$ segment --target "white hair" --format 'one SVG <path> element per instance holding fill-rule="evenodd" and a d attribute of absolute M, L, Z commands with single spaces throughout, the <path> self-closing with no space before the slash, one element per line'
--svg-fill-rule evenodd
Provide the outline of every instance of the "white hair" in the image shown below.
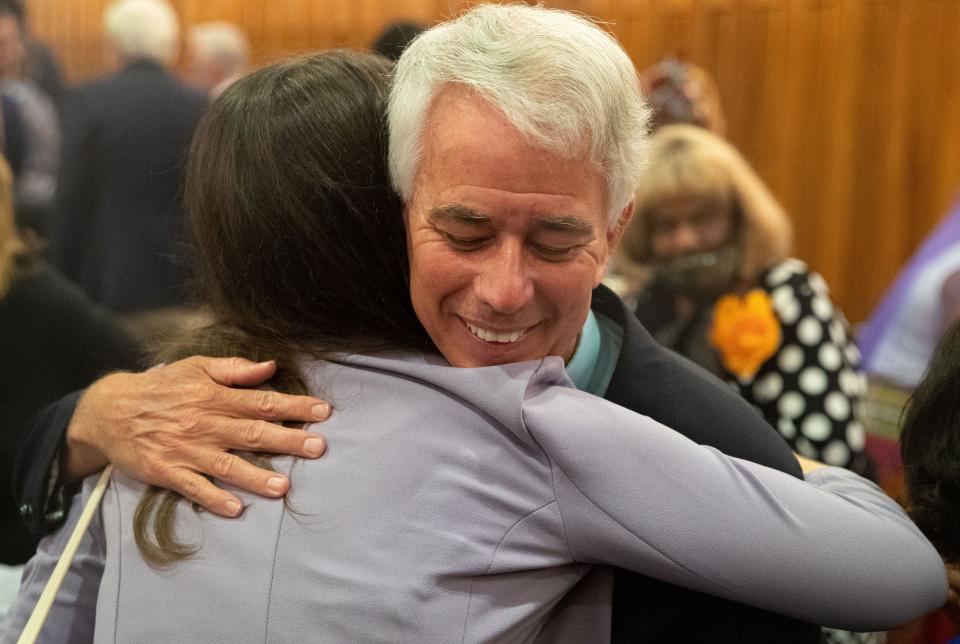
<path fill-rule="evenodd" d="M 194 50 L 194 55 L 203 60 L 215 61 L 226 69 L 232 74 L 241 74 L 246 70 L 249 60 L 249 44 L 246 36 L 242 30 L 235 24 L 223 21 L 215 21 L 198 24 L 189 29 L 188 39 Z"/>
<path fill-rule="evenodd" d="M 104 10 L 104 27 L 108 36 L 125 59 L 147 58 L 168 65 L 175 61 L 179 44 L 179 22 L 173 7 L 165 0 L 118 0 Z"/>
<path fill-rule="evenodd" d="M 607 176 L 607 213 L 610 229 L 617 225 L 621 212 L 631 202 L 634 188 L 645 163 L 649 115 L 632 62 L 616 40 L 590 20 L 567 11 L 517 5 L 482 5 L 475 7 L 458 18 L 422 33 L 404 52 L 398 61 L 388 106 L 390 143 L 389 160 L 393 185 L 407 203 L 411 200 L 421 149 L 421 137 L 432 102 L 445 83 L 465 85 L 498 110 L 534 145 L 564 158 L 590 160 Z"/>

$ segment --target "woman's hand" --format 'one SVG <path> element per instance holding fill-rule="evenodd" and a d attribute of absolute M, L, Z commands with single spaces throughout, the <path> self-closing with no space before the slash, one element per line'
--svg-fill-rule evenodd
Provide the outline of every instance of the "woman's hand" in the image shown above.
<path fill-rule="evenodd" d="M 793 454 L 798 461 L 804 474 L 809 473 L 827 466 L 824 463 L 804 457 L 796 453 Z"/>
<path fill-rule="evenodd" d="M 61 461 L 61 476 L 66 483 L 100 470 L 108 461 L 136 479 L 178 492 L 219 516 L 236 517 L 243 511 L 239 498 L 208 481 L 206 474 L 261 496 L 278 498 L 286 493 L 290 484 L 286 476 L 256 467 L 228 450 L 257 451 L 317 458 L 326 450 L 323 439 L 306 431 L 280 426 L 277 421 L 323 421 L 331 414 L 328 403 L 308 396 L 293 396 L 270 391 L 232 388 L 258 385 L 271 377 L 277 368 L 275 362 L 255 363 L 239 358 L 192 357 L 141 373 L 114 373 L 94 383 L 82 397 L 69 426 Z"/>
<path fill-rule="evenodd" d="M 944 611 L 955 624 L 960 625 L 960 566 L 951 564 L 947 564 L 946 569 L 949 588 L 947 600 L 943 607 Z"/>

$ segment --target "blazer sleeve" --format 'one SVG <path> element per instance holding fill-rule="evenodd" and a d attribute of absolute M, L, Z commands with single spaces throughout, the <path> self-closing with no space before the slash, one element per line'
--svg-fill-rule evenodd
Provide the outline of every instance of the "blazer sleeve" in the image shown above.
<path fill-rule="evenodd" d="M 93 641 L 98 593 L 105 564 L 105 539 L 99 510 L 94 516 L 73 560 L 37 641 L 39 642 L 80 644 Z M 25 566 L 20 589 L 3 622 L 0 644 L 12 644 L 17 641 L 60 557 L 87 501 L 99 478 L 99 474 L 84 480 L 83 493 L 75 496 L 70 508 L 67 520 L 59 530 L 41 540 L 36 553 Z"/>
<path fill-rule="evenodd" d="M 58 459 L 67 429 L 83 391 L 76 391 L 45 407 L 33 419 L 21 439 L 13 461 L 13 475 L 12 488 L 21 517 L 30 531 L 36 534 L 45 534 L 57 528 L 64 520 L 71 496 L 77 491 L 72 488 L 65 488 L 57 482 Z"/>
<path fill-rule="evenodd" d="M 692 589 L 811 622 L 852 630 L 884 630 L 914 619 L 941 605 L 947 596 L 946 575 L 940 556 L 897 505 L 872 483 L 844 470 L 831 467 L 812 474 L 808 484 L 782 472 L 697 444 L 653 420 L 570 388 L 549 387 L 548 366 L 533 377 L 522 411 L 526 428 L 551 460 L 564 533 L 575 561 L 612 565 Z"/>

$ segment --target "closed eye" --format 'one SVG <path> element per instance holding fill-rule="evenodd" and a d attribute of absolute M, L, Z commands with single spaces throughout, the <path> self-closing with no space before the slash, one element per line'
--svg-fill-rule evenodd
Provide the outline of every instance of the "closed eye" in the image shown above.
<path fill-rule="evenodd" d="M 574 254 L 583 245 L 576 245 L 562 248 L 540 245 L 533 245 L 534 252 L 542 259 L 549 262 L 561 262 L 570 259 Z"/>
<path fill-rule="evenodd" d="M 482 249 L 488 242 L 490 238 L 484 237 L 460 237 L 441 231 L 441 233 L 448 244 L 456 250 L 467 252 Z"/>

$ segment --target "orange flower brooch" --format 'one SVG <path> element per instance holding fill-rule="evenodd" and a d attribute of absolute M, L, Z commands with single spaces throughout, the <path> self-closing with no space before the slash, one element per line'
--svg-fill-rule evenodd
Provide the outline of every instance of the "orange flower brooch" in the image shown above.
<path fill-rule="evenodd" d="M 776 353 L 782 340 L 781 325 L 774 311 L 771 299 L 765 291 L 756 288 L 742 297 L 732 294 L 723 296 L 716 302 L 709 341 L 719 353 L 724 368 L 742 380 L 751 379 L 765 361 Z"/>

